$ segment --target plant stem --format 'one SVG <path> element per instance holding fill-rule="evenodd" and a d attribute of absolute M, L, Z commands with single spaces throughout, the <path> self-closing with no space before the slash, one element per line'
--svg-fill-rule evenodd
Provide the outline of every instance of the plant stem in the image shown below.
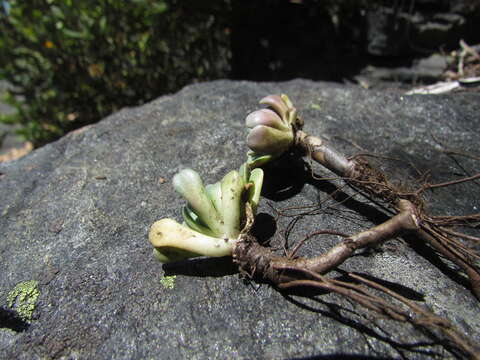
<path fill-rule="evenodd" d="M 321 139 L 317 137 L 309 135 L 301 130 L 296 130 L 295 144 L 300 147 L 316 161 L 336 174 L 342 177 L 347 176 L 352 173 L 355 167 L 355 161 L 347 159 L 347 158 Z"/>

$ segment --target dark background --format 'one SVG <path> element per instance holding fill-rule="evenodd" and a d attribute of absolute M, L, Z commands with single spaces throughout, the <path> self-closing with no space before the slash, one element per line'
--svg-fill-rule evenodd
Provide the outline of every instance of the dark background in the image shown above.
<path fill-rule="evenodd" d="M 140 105 L 165 94 L 174 93 L 189 84 L 218 79 L 252 80 L 251 81 L 283 81 L 298 78 L 348 83 L 368 89 L 403 91 L 441 81 L 480 76 L 480 0 L 102 0 L 77 3 L 67 0 L 52 2 L 47 0 L 0 0 L 0 93 L 5 92 L 6 84 L 8 97 L 0 103 L 0 161 L 18 156 L 10 156 L 10 149 L 21 145 L 27 151 L 62 137 L 65 133 L 102 120 L 106 116 L 122 108 Z M 474 51 L 466 52 L 465 46 L 470 46 Z M 24 141 L 31 143 L 27 150 Z"/>
<path fill-rule="evenodd" d="M 244 1 L 233 1 L 232 54 L 232 77 L 236 79 L 263 80 L 275 81 L 301 77 L 318 80 L 341 81 L 352 78 L 369 65 L 392 67 L 411 66 L 416 59 L 438 52 L 447 52 L 458 48 L 460 38 L 469 43 L 480 43 L 480 1 L 425 0 L 395 1 L 290 1 L 272 0 L 262 1 L 248 0 Z"/>

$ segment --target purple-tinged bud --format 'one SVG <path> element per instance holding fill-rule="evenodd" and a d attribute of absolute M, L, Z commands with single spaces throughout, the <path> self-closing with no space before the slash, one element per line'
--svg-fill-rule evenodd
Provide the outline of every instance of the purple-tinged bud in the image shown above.
<path fill-rule="evenodd" d="M 280 130 L 289 130 L 289 125 L 285 124 L 278 114 L 273 111 L 269 109 L 262 109 L 253 112 L 246 117 L 246 128 L 254 128 L 255 126 L 262 125 L 271 127 Z"/>
<path fill-rule="evenodd" d="M 251 129 L 247 138 L 247 144 L 253 153 L 249 157 L 249 163 L 253 166 L 258 166 L 265 163 L 289 150 L 294 142 L 295 131 L 301 128 L 303 124 L 298 116 L 295 108 L 286 94 L 279 95 L 269 95 L 260 100 L 260 103 L 268 106 L 268 108 L 255 111 L 247 116 L 246 121 L 246 126 Z"/>
<path fill-rule="evenodd" d="M 280 95 L 268 95 L 260 100 L 260 104 L 266 105 L 272 108 L 282 119 L 286 119 L 287 117 L 287 112 L 289 109 L 287 105 L 284 101 Z"/>
<path fill-rule="evenodd" d="M 292 130 L 284 131 L 278 130 L 274 128 L 262 125 L 259 125 L 252 129 L 247 137 L 247 144 L 249 148 L 257 154 L 262 155 L 279 155 L 288 150 L 293 143 L 294 138 Z"/>

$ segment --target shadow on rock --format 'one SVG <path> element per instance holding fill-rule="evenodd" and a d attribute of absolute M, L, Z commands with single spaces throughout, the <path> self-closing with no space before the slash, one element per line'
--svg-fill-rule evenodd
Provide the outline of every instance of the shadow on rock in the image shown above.
<path fill-rule="evenodd" d="M 365 273 L 353 272 L 353 273 L 371 281 L 375 282 L 400 295 L 410 300 L 417 301 L 424 301 L 425 299 L 423 294 L 403 285 L 382 279 Z M 300 287 L 287 290 L 278 290 L 285 295 L 290 295 L 299 296 L 307 298 L 312 298 L 316 296 L 328 294 L 330 291 L 318 288 L 308 287 Z M 341 275 L 332 278 L 331 279 L 354 284 L 358 284 L 358 282 L 348 275 L 348 272 L 338 268 L 334 270 Z"/>
<path fill-rule="evenodd" d="M 320 178 L 316 178 L 310 165 L 298 154 L 293 153 L 282 156 L 282 157 L 265 167 L 265 174 L 264 183 L 261 195 L 273 201 L 282 201 L 293 197 L 300 193 L 305 185 L 309 184 L 316 188 L 319 192 L 324 193 L 331 197 L 332 199 L 376 224 L 379 224 L 389 219 L 387 215 L 377 207 L 363 201 L 356 200 L 352 195 L 344 191 L 330 180 L 325 180 Z M 332 178 L 337 177 L 332 172 Z"/>
<path fill-rule="evenodd" d="M 209 258 L 194 258 L 171 263 L 163 264 L 163 268 L 166 276 L 177 275 L 182 275 L 200 277 L 221 277 L 238 273 L 238 267 L 232 262 L 232 258 L 228 256 L 225 257 Z"/>
<path fill-rule="evenodd" d="M 293 197 L 301 192 L 304 186 L 308 181 L 310 175 L 306 170 L 306 164 L 300 156 L 299 154 L 293 153 L 283 154 L 281 158 L 268 164 L 264 168 L 264 180 L 262 188 L 262 196 L 273 201 L 282 201 Z"/>
<path fill-rule="evenodd" d="M 431 347 L 439 344 L 444 345 L 441 341 L 420 341 L 408 343 L 394 340 L 395 334 L 391 333 L 383 326 L 381 327 L 369 318 L 353 309 L 349 309 L 342 306 L 337 303 L 328 302 L 318 298 L 309 297 L 304 299 L 306 301 L 314 301 L 313 305 L 308 304 L 302 300 L 297 300 L 294 296 L 296 295 L 283 293 L 283 297 L 288 301 L 297 306 L 305 310 L 313 312 L 332 319 L 361 333 L 388 345 L 394 349 L 399 354 L 400 358 L 406 358 L 413 353 L 420 356 L 435 358 L 442 355 Z M 385 357 L 378 357 L 364 356 L 352 354 L 333 354 L 329 355 L 321 355 L 294 359 L 385 359 Z"/>
<path fill-rule="evenodd" d="M 29 326 L 29 323 L 20 318 L 16 311 L 0 307 L 0 328 L 6 328 L 16 332 L 22 332 L 27 330 Z"/>
<path fill-rule="evenodd" d="M 364 360 L 368 359 L 377 360 L 388 360 L 392 358 L 360 355 L 354 354 L 330 354 L 328 355 L 316 355 L 307 357 L 295 358 L 291 358 L 288 360 Z"/>

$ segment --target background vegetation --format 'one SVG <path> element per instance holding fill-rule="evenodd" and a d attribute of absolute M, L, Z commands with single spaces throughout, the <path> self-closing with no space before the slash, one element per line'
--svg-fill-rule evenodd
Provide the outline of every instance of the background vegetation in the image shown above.
<path fill-rule="evenodd" d="M 165 93 L 173 92 L 190 82 L 221 77 L 228 75 L 230 55 L 227 24 L 222 23 L 228 10 L 228 1 L 217 1 L 95 0 L 74 1 L 70 0 L 7 0 L 0 12 L 0 76 L 14 86 L 7 96 L 7 102 L 18 110 L 15 115 L 2 115 L 1 122 L 20 124 L 20 134 L 37 146 L 55 139 L 72 129 L 95 122 L 121 107 L 138 105 Z"/>

